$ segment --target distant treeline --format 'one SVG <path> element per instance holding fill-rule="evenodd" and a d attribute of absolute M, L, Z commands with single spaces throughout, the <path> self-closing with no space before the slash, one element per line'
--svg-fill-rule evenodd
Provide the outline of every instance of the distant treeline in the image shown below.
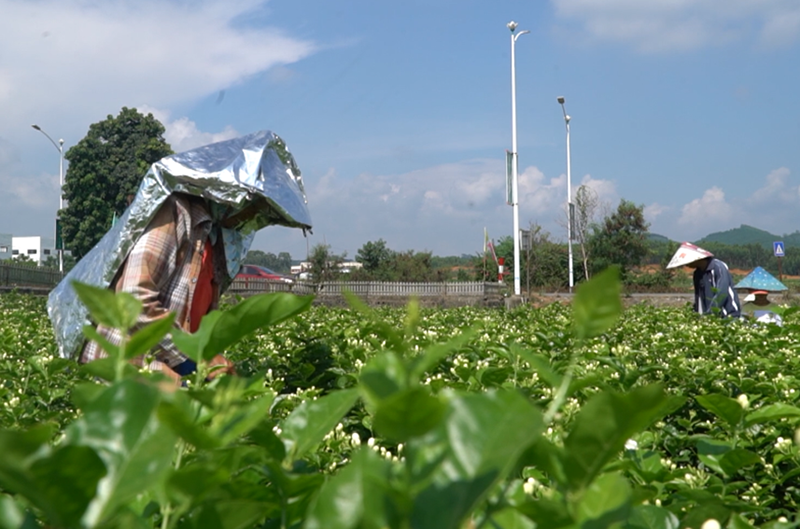
<path fill-rule="evenodd" d="M 762 244 L 753 243 L 740 245 L 736 245 L 706 241 L 702 243 L 702 248 L 712 252 L 715 256 L 723 261 L 731 268 L 746 270 L 751 270 L 759 265 L 774 275 L 778 275 L 778 259 L 774 256 L 772 248 L 767 248 Z M 666 264 L 677 249 L 679 243 L 671 242 L 658 242 L 652 241 L 650 254 L 648 260 L 652 264 Z M 782 273 L 788 275 L 800 275 L 800 247 L 787 246 L 781 263 Z"/>

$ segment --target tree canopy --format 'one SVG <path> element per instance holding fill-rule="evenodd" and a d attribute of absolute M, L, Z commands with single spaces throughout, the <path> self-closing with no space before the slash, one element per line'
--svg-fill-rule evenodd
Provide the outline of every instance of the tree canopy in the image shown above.
<path fill-rule="evenodd" d="M 60 212 L 64 244 L 78 260 L 94 246 L 111 226 L 112 219 L 121 215 L 127 207 L 129 197 L 135 194 L 142 179 L 151 164 L 173 152 L 163 137 L 166 128 L 150 114 L 144 115 L 135 110 L 123 107 L 118 116 L 109 115 L 105 120 L 92 124 L 86 136 L 64 154 L 69 164 L 65 177 L 63 195 L 69 205 Z"/>
<path fill-rule="evenodd" d="M 292 260 L 291 255 L 287 252 L 281 252 L 276 255 L 270 252 L 264 252 L 260 250 L 250 250 L 247 254 L 244 263 L 265 267 L 279 273 L 289 274 L 291 270 Z"/>
<path fill-rule="evenodd" d="M 644 218 L 643 207 L 623 199 L 615 211 L 603 219 L 595 228 L 589 243 L 594 272 L 598 272 L 613 264 L 619 265 L 624 278 L 627 271 L 632 267 L 639 266 L 648 254 L 649 248 L 647 237 L 649 225 Z"/>

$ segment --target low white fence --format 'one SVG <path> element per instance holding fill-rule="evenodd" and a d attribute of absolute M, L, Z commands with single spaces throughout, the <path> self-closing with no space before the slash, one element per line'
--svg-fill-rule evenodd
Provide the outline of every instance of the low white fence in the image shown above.
<path fill-rule="evenodd" d="M 266 292 L 291 292 L 299 294 L 315 294 L 319 297 L 327 297 L 331 296 L 342 297 L 345 291 L 349 291 L 362 298 L 379 297 L 464 297 L 499 296 L 504 286 L 503 284 L 484 282 L 432 282 L 428 283 L 406 282 L 362 282 L 346 281 L 328 282 L 318 285 L 308 282 L 285 283 L 261 279 L 235 279 L 229 288 L 228 292 L 243 295 L 250 295 Z"/>

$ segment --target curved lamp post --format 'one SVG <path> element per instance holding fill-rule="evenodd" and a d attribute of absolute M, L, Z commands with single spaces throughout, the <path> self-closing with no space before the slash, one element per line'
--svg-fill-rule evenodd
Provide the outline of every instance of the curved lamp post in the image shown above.
<path fill-rule="evenodd" d="M 514 254 L 514 294 L 520 296 L 520 241 L 518 191 L 518 172 L 517 149 L 516 124 L 516 100 L 515 77 L 515 45 L 516 41 L 520 36 L 530 32 L 526 30 L 514 33 L 518 25 L 515 21 L 510 21 L 507 26 L 511 32 L 511 78 L 512 100 L 512 190 L 511 201 L 513 220 Z"/>
<path fill-rule="evenodd" d="M 58 144 L 43 130 L 37 125 L 33 123 L 32 128 L 44 134 L 59 152 L 59 208 L 56 217 L 56 237 L 55 235 L 56 250 L 58 254 L 59 264 L 59 271 L 63 273 L 63 243 L 59 245 L 59 234 L 60 212 L 63 207 L 63 149 L 64 139 L 59 139 Z"/>
<path fill-rule="evenodd" d="M 565 106 L 565 99 L 562 95 L 556 99 L 561 106 L 565 122 L 566 130 L 567 181 L 567 192 L 568 206 L 567 210 L 568 214 L 567 230 L 568 240 L 568 262 L 569 288 L 570 294 L 573 290 L 574 285 L 573 262 L 573 253 L 572 244 L 573 236 L 572 232 L 573 224 L 573 208 L 571 192 L 571 166 L 570 143 L 570 121 L 571 117 L 566 113 Z"/>

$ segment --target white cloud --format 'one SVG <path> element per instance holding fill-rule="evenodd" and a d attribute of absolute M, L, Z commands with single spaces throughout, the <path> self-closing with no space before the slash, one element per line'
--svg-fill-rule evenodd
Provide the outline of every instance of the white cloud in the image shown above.
<path fill-rule="evenodd" d="M 279 29 L 239 24 L 241 20 L 264 5 L 263 0 L 202 0 L 191 2 L 171 0 L 152 0 L 93 2 L 78 0 L 0 0 L 0 47 L 3 51 L 3 64 L 0 70 L 0 104 L 4 109 L 4 124 L 17 125 L 42 115 L 50 122 L 78 119 L 85 126 L 124 106 L 145 104 L 160 108 L 192 101 L 236 84 L 250 76 L 273 67 L 296 62 L 317 50 L 315 43 L 289 36 Z"/>
<path fill-rule="evenodd" d="M 205 145 L 238 137 L 240 133 L 230 126 L 226 126 L 221 132 L 213 133 L 200 131 L 195 122 L 186 117 L 181 117 L 174 120 L 170 119 L 170 111 L 152 108 L 146 105 L 141 105 L 136 109 L 141 113 L 146 114 L 150 113 L 165 126 L 164 138 L 170 145 L 174 152 L 181 152 Z"/>
<path fill-rule="evenodd" d="M 669 212 L 672 208 L 669 206 L 662 205 L 658 203 L 652 203 L 654 204 L 647 205 L 644 209 L 644 215 L 647 221 L 652 224 L 658 218 L 665 213 Z"/>
<path fill-rule="evenodd" d="M 691 201 L 683 206 L 677 219 L 670 218 L 672 211 L 666 211 L 657 218 L 658 225 L 653 228 L 655 232 L 685 240 L 695 240 L 716 231 L 728 230 L 746 224 L 779 235 L 795 232 L 800 224 L 800 210 L 796 207 L 800 197 L 800 186 L 791 181 L 791 173 L 788 168 L 782 167 L 768 173 L 759 187 L 751 192 L 745 192 L 744 196 L 728 198 L 720 187 L 713 187 L 705 191 L 702 197 Z"/>
<path fill-rule="evenodd" d="M 727 226 L 730 222 L 734 220 L 734 207 L 726 201 L 724 192 L 721 188 L 714 186 L 704 192 L 702 197 L 694 200 L 683 206 L 678 223 L 682 225 L 695 225 L 704 229 L 708 232 L 721 226 Z"/>
<path fill-rule="evenodd" d="M 797 187 L 791 188 L 789 184 L 790 170 L 784 166 L 769 173 L 766 178 L 766 182 L 764 186 L 754 192 L 751 200 L 761 206 L 773 206 L 782 203 L 786 203 L 797 204 Z"/>
<path fill-rule="evenodd" d="M 475 159 L 429 167 L 402 174 L 388 175 L 361 174 L 354 178 L 343 177 L 331 169 L 318 179 L 308 178 L 309 206 L 315 227 L 311 245 L 321 242 L 328 244 L 337 252 L 346 251 L 352 256 L 365 243 L 383 238 L 392 250 L 414 249 L 420 251 L 427 249 L 438 255 L 447 255 L 477 252 L 482 249 L 483 229 L 487 228 L 491 238 L 497 239 L 511 233 L 513 224 L 512 210 L 505 202 L 505 167 L 502 159 Z M 566 180 L 564 175 L 548 179 L 537 167 L 529 166 L 523 169 L 519 177 L 520 204 L 519 213 L 520 226 L 524 228 L 532 221 L 557 236 L 564 231 L 559 224 L 566 199 Z M 587 175 L 584 180 L 606 196 L 613 187 L 612 183 L 594 179 Z"/>
<path fill-rule="evenodd" d="M 785 46 L 795 41 L 800 33 L 800 5 L 793 1 L 781 0 L 666 0 L 551 0 L 558 18 L 568 25 L 575 22 L 580 28 L 579 36 L 592 41 L 603 41 L 630 45 L 642 53 L 687 51 L 710 46 L 717 46 L 752 36 L 762 46 Z M 573 37 L 576 32 L 567 29 Z"/>

